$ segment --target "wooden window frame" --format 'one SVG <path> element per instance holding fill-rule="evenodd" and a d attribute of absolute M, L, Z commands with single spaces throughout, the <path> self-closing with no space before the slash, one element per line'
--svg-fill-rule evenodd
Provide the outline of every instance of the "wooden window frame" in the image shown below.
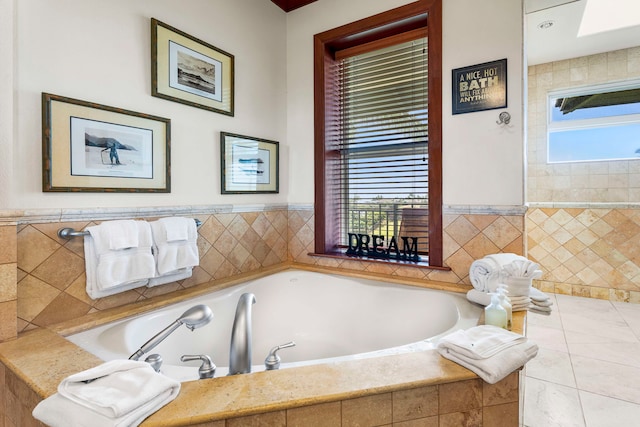
<path fill-rule="evenodd" d="M 429 112 L 428 121 L 429 141 L 428 145 L 429 165 L 429 267 L 443 267 L 442 210 L 442 0 L 421 0 L 318 34 L 314 35 L 314 113 L 315 219 L 315 255 L 340 256 L 336 247 L 340 239 L 336 214 L 340 197 L 330 192 L 327 162 L 336 159 L 337 151 L 332 149 L 338 136 L 330 134 L 326 122 L 337 119 L 337 97 L 330 89 L 335 86 L 337 76 L 332 71 L 336 62 L 345 57 L 384 47 L 396 43 L 404 38 L 426 33 L 428 40 L 428 79 L 429 95 L 428 104 Z"/>

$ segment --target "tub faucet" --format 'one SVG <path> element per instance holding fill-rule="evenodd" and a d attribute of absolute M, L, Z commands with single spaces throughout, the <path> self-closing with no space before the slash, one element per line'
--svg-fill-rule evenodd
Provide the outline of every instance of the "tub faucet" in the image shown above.
<path fill-rule="evenodd" d="M 232 331 L 230 348 L 229 375 L 242 374 L 251 372 L 252 349 L 252 327 L 251 323 L 252 305 L 256 302 L 255 295 L 251 293 L 245 293 L 240 296 L 237 306 Z"/>
<path fill-rule="evenodd" d="M 138 350 L 129 357 L 130 360 L 139 360 L 139 358 L 150 351 L 177 329 L 180 325 L 184 324 L 188 329 L 193 330 L 209 323 L 213 316 L 211 309 L 208 306 L 200 304 L 192 307 L 186 311 L 176 320 L 164 329 L 150 339 Z"/>

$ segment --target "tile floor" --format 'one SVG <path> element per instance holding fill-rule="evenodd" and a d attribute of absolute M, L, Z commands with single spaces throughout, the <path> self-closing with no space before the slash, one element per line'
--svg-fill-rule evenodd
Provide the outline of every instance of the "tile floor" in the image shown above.
<path fill-rule="evenodd" d="M 539 355 L 528 363 L 525 370 L 523 422 L 525 427 L 619 427 L 640 426 L 640 304 L 621 303 L 595 299 L 551 294 L 554 301 L 554 309 L 550 317 L 533 313 L 528 316 L 528 338 L 536 341 L 539 346 Z"/>

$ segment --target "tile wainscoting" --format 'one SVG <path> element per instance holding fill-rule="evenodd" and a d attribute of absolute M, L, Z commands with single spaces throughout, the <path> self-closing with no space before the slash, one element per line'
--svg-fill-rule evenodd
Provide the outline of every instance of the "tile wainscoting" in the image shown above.
<path fill-rule="evenodd" d="M 547 292 L 617 301 L 640 303 L 640 211 L 640 207 L 607 207 L 603 204 L 599 207 L 531 207 L 526 215 L 527 238 L 527 256 L 541 265 L 544 273 L 542 279 L 536 283 L 540 289 Z"/>
<path fill-rule="evenodd" d="M 488 254 L 499 252 L 523 253 L 524 210 L 520 208 L 446 207 L 443 219 L 444 259 L 449 271 L 346 260 L 312 257 L 314 241 L 314 216 L 312 206 L 275 206 L 239 207 L 140 209 L 128 211 L 83 211 L 77 214 L 7 214 L 0 218 L 0 239 L 3 243 L 0 252 L 0 303 L 3 307 L 0 340 L 10 339 L 27 330 L 70 320 L 97 311 L 129 304 L 200 284 L 223 279 L 282 263 L 292 262 L 413 279 L 420 279 L 459 284 L 466 290 L 470 284 L 468 274 L 471 262 Z M 109 297 L 91 300 L 85 292 L 84 246 L 82 238 L 62 239 L 56 234 L 60 228 L 69 227 L 79 230 L 103 220 L 127 218 L 152 220 L 165 215 L 190 216 L 202 221 L 199 233 L 200 264 L 189 279 L 151 288 L 139 288 Z"/>

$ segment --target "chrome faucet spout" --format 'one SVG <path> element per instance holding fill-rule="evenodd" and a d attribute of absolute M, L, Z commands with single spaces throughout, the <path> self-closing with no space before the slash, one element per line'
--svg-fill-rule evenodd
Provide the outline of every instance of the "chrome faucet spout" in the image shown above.
<path fill-rule="evenodd" d="M 180 326 L 183 324 L 189 329 L 193 331 L 195 329 L 208 324 L 213 317 L 213 314 L 211 310 L 208 306 L 200 304 L 192 307 L 186 311 L 176 320 L 164 329 L 155 335 L 145 343 L 134 353 L 128 358 L 131 360 L 137 360 L 154 348 L 164 340 Z"/>
<path fill-rule="evenodd" d="M 229 375 L 241 374 L 251 372 L 252 348 L 252 304 L 256 303 L 255 295 L 251 293 L 243 293 L 239 299 L 237 306 L 233 325 L 232 329 L 230 351 L 229 371 Z"/>

